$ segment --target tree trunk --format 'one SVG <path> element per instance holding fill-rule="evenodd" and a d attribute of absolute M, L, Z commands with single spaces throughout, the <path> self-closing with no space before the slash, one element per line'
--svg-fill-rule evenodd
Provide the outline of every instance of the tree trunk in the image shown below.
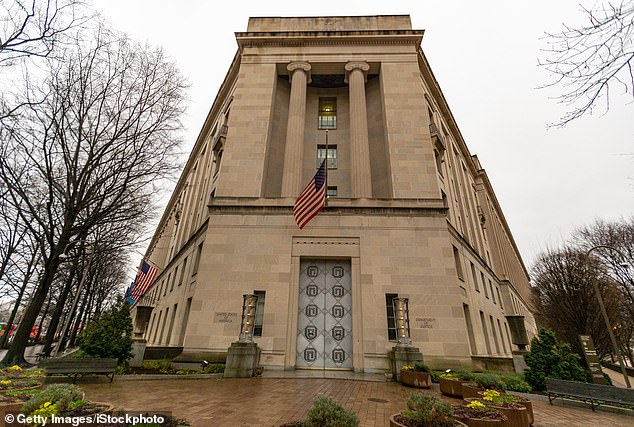
<path fill-rule="evenodd" d="M 75 346 L 76 336 L 77 338 L 78 329 L 80 325 L 83 327 L 82 319 L 84 316 L 84 312 L 85 312 L 88 300 L 89 293 L 88 288 L 85 293 L 81 305 L 81 310 L 78 311 L 72 330 L 68 345 L 71 348 Z"/>
<path fill-rule="evenodd" d="M 0 338 L 0 349 L 5 349 L 8 337 L 8 333 L 14 321 L 21 303 L 22 299 L 34 270 L 36 261 L 38 258 L 38 253 L 36 248 L 32 255 L 26 270 L 19 293 L 8 321 L 8 325 L 7 330 Z"/>
<path fill-rule="evenodd" d="M 51 295 L 49 295 L 49 298 L 39 323 L 37 333 L 34 341 L 37 343 L 41 337 L 41 333 L 44 321 L 48 313 L 49 307 L 50 309 L 51 299 Z"/>
<path fill-rule="evenodd" d="M 17 312 L 20 306 L 23 295 L 28 284 L 28 278 L 25 278 L 13 308 L 10 316 L 7 322 L 7 328 L 0 338 L 0 349 L 4 349 L 8 338 L 9 332 L 17 314 Z"/>
<path fill-rule="evenodd" d="M 64 310 L 65 303 L 71 290 L 76 272 L 76 268 L 73 268 L 58 300 L 55 308 L 52 314 L 48 328 L 45 343 L 42 352 L 46 354 L 50 354 L 60 320 Z"/>
<path fill-rule="evenodd" d="M 24 355 L 32 329 L 39 314 L 45 302 L 54 279 L 60 263 L 59 256 L 61 252 L 58 248 L 46 261 L 43 276 L 34 293 L 32 298 L 23 315 L 19 326 L 16 332 L 11 346 L 0 363 L 5 365 L 16 364 L 27 364 Z M 61 247 L 65 247 L 67 242 Z"/>

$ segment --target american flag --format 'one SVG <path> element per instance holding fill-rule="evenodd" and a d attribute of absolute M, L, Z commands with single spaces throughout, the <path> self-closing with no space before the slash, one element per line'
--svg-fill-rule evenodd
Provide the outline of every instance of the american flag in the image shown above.
<path fill-rule="evenodd" d="M 314 176 L 296 200 L 293 210 L 295 220 L 300 229 L 303 229 L 306 224 L 324 208 L 326 197 L 326 161 L 324 160 Z"/>
<path fill-rule="evenodd" d="M 152 284 L 157 274 L 157 268 L 151 265 L 144 260 L 143 259 L 141 267 L 137 275 L 135 280 L 132 285 L 130 293 L 130 297 L 134 302 L 138 301 Z"/>

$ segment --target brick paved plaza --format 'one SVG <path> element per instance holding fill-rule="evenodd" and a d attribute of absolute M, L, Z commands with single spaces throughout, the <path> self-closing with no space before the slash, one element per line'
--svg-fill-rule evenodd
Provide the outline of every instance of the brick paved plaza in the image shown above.
<path fill-rule="evenodd" d="M 114 403 L 116 407 L 131 411 L 136 410 L 157 410 L 170 411 L 176 416 L 188 419 L 195 427 L 236 426 L 278 426 L 283 423 L 304 418 L 317 394 L 323 394 L 332 397 L 359 416 L 362 426 L 389 426 L 388 416 L 405 408 L 406 397 L 415 390 L 393 382 L 316 378 L 273 378 L 227 379 L 216 377 L 201 379 L 178 379 L 131 381 L 116 379 L 114 383 L 85 383 L 81 385 L 90 400 Z M 634 426 L 634 417 L 603 411 L 592 412 L 589 408 L 550 406 L 547 401 L 534 400 L 536 426 Z M 440 395 L 435 384 L 428 392 Z M 460 400 L 442 397 L 456 405 Z"/>

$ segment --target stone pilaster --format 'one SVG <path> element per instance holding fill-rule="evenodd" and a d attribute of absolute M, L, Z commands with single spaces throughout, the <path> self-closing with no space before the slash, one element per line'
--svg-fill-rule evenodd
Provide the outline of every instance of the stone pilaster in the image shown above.
<path fill-rule="evenodd" d="M 310 64 L 306 62 L 292 62 L 287 67 L 291 83 L 291 89 L 289 105 L 286 140 L 284 159 L 284 169 L 282 179 L 282 187 L 281 192 L 283 197 L 297 197 L 302 189 L 302 175 L 304 134 L 306 101 L 306 86 L 310 81 L 310 77 L 309 73 L 311 68 Z"/>
<path fill-rule="evenodd" d="M 372 190 L 367 118 L 365 88 L 365 84 L 369 65 L 365 62 L 350 62 L 345 65 L 346 75 L 346 79 L 349 84 L 351 163 L 351 183 L 352 197 L 357 198 L 372 198 Z"/>

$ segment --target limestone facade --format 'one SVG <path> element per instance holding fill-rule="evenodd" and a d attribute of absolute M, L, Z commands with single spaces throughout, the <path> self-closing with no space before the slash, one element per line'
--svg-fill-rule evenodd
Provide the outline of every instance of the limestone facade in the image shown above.
<path fill-rule="evenodd" d="M 513 346 L 505 315 L 524 315 L 529 338 L 536 333 L 528 275 L 487 176 L 476 156 L 470 154 L 421 48 L 422 31 L 412 29 L 409 16 L 369 16 L 363 17 L 251 18 L 246 32 L 236 32 L 237 52 L 145 255 L 159 270 L 159 275 L 139 304 L 154 307 L 145 337 L 150 345 L 183 347 L 183 359 L 224 354 L 239 335 L 242 295 L 256 291 L 265 296 L 261 314 L 261 335 L 254 338 L 262 350 L 262 364 L 267 368 L 295 369 L 298 352 L 298 289 L 301 260 L 340 260 L 350 265 L 352 329 L 352 366 L 355 371 L 378 372 L 388 367 L 387 352 L 395 345 L 388 333 L 387 294 L 409 298 L 411 339 L 424 355 L 425 362 L 436 368 L 479 366 L 483 359 L 510 362 Z M 328 170 L 328 187 L 337 187 L 326 208 L 301 231 L 294 222 L 291 206 L 318 166 L 317 151 L 325 142 L 325 130 L 319 127 L 320 99 L 336 101 L 336 124 L 328 130 L 329 148 L 336 148 L 336 167 Z"/>

